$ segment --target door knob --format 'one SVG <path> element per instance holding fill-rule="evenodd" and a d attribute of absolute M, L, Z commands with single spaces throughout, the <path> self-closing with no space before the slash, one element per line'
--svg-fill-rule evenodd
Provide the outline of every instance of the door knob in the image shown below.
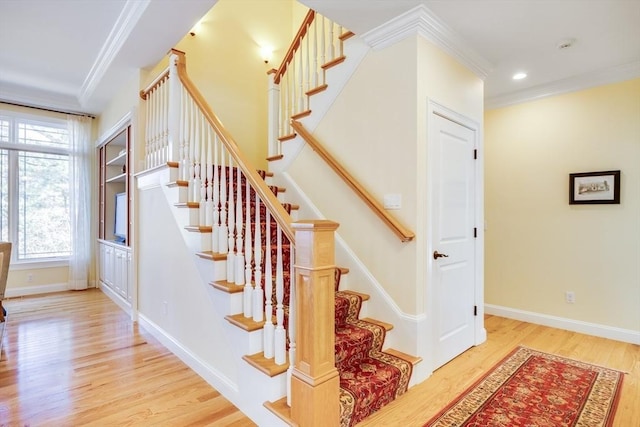
<path fill-rule="evenodd" d="M 440 253 L 436 250 L 435 252 L 434 250 L 433 256 L 434 260 L 438 260 L 436 259 L 443 257 L 448 257 L 448 255 Z"/>

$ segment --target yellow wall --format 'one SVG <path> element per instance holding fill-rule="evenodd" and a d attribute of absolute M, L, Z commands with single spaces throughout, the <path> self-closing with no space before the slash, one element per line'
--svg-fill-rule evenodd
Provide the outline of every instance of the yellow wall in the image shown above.
<path fill-rule="evenodd" d="M 618 83 L 489 111 L 485 114 L 486 185 L 486 302 L 495 305 L 638 331 L 640 327 L 640 79 Z M 568 205 L 569 173 L 621 169 L 621 205 Z M 573 305 L 565 302 L 564 291 L 575 291 L 576 301 Z"/>
<path fill-rule="evenodd" d="M 291 23 L 299 15 L 301 6 L 292 0 L 220 0 L 201 20 L 196 26 L 196 36 L 187 35 L 176 45 L 176 49 L 186 52 L 187 72 L 216 114 L 255 167 L 266 168 L 267 144 L 267 110 L 268 70 L 278 67 L 295 33 L 291 25 L 273 25 L 280 22 Z M 266 65 L 261 58 L 260 49 L 261 45 L 269 45 L 274 49 L 273 60 Z M 166 60 L 160 66 L 155 68 L 153 75 L 166 66 Z M 299 23 L 294 23 L 296 30 Z"/>

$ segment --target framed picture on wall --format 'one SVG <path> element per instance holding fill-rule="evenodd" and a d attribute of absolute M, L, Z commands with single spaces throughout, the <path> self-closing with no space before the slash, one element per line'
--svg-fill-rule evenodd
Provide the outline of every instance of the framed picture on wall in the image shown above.
<path fill-rule="evenodd" d="M 569 190 L 569 204 L 620 204 L 620 170 L 615 171 L 590 172 L 580 173 L 574 173 L 570 174 Z"/>

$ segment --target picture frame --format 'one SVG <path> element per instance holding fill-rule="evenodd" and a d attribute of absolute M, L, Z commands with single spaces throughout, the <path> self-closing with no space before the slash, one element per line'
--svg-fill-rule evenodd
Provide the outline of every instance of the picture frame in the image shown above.
<path fill-rule="evenodd" d="M 612 171 L 589 172 L 577 173 L 571 173 L 569 176 L 569 204 L 620 204 L 620 170 Z"/>

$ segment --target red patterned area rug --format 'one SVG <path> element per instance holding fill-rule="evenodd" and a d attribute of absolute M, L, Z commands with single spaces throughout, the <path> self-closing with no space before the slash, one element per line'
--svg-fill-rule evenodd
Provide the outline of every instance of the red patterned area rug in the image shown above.
<path fill-rule="evenodd" d="M 575 426 L 584 427 L 611 426 L 618 401 L 623 379 L 622 372 L 552 355 L 523 347 L 518 347 L 483 377 L 452 402 L 446 408 L 424 425 L 424 427 L 484 427 L 513 426 L 542 427 Z"/>

